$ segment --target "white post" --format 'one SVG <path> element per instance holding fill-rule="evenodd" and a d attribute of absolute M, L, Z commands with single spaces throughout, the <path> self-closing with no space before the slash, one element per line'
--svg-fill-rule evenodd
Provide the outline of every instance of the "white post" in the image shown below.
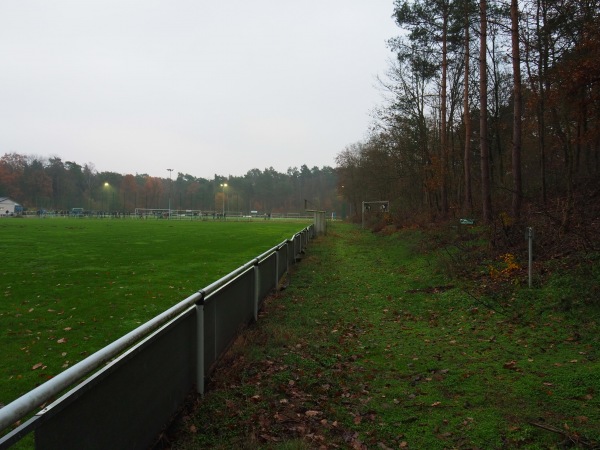
<path fill-rule="evenodd" d="M 532 286 L 532 249 L 533 233 L 533 229 L 532 227 L 528 227 L 527 231 L 528 245 L 528 285 L 530 289 Z"/>

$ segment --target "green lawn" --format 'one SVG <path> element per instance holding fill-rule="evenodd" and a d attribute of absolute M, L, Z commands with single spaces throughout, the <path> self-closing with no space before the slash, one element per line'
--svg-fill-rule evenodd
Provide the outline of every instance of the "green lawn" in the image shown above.
<path fill-rule="evenodd" d="M 195 410 L 187 410 L 174 430 L 169 448 L 267 448 L 442 449 L 565 448 L 596 448 L 600 440 L 600 305 L 590 289 L 597 289 L 600 274 L 599 255 L 589 255 L 579 270 L 558 271 L 532 291 L 515 275 L 494 287 L 496 296 L 484 294 L 483 285 L 492 282 L 484 265 L 477 279 L 453 279 L 444 268 L 448 251 L 428 245 L 428 237 L 421 231 L 404 231 L 390 235 L 379 235 L 344 224 L 333 224 L 326 235 L 310 245 L 303 262 L 295 267 L 287 290 L 268 301 L 259 322 L 248 329 L 213 376 L 208 393 Z"/>
<path fill-rule="evenodd" d="M 145 220 L 104 220 L 65 218 L 41 219 L 36 218 L 18 219 L 7 218 L 0 220 L 1 287 L 0 318 L 0 404 L 6 404 L 192 294 L 300 231 L 308 223 L 274 221 L 236 222 Z"/>

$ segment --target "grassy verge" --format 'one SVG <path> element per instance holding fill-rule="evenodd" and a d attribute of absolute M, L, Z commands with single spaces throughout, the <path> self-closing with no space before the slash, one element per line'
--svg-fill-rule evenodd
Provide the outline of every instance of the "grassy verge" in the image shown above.
<path fill-rule="evenodd" d="M 268 301 L 261 320 L 246 331 L 213 375 L 209 393 L 187 412 L 161 443 L 170 448 L 520 448 L 559 448 L 562 444 L 586 449 L 600 442 L 600 375 L 598 326 L 600 315 L 599 304 L 582 299 L 573 276 L 557 273 L 545 287 L 533 289 L 514 288 L 494 297 L 482 292 L 483 276 L 475 284 L 449 279 L 442 268 L 445 251 L 424 254 L 423 237 L 419 231 L 407 231 L 387 236 L 376 235 L 337 223 L 325 238 L 310 246 L 306 257 L 293 274 L 289 288 Z M 596 286 L 600 276 L 597 261 L 583 270 Z"/>
<path fill-rule="evenodd" d="M 6 404 L 70 366 L 113 341 L 202 288 L 291 236 L 305 224 L 269 221 L 251 222 L 227 222 L 60 219 L 0 219 L 2 261 L 0 272 L 2 279 L 0 311 L 0 405 Z"/>

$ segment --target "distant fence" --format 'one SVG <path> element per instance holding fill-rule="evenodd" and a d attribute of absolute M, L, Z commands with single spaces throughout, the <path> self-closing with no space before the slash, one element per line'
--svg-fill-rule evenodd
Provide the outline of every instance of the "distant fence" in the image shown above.
<path fill-rule="evenodd" d="M 168 424 L 193 388 L 203 395 L 206 381 L 217 362 L 245 326 L 258 318 L 258 313 L 267 295 L 276 288 L 281 278 L 304 251 L 310 239 L 315 237 L 314 226 L 310 225 L 298 233 L 181 302 L 11 403 L 0 409 L 0 429 L 3 433 L 45 403 L 53 402 L 0 438 L 0 449 L 8 448 L 34 432 L 36 449 L 146 449 L 154 443 L 158 435 Z"/>
<path fill-rule="evenodd" d="M 85 211 L 73 213 L 72 211 L 64 210 L 47 210 L 27 211 L 18 215 L 30 218 L 67 218 L 90 219 L 138 219 L 195 220 L 207 221 L 212 220 L 243 221 L 266 220 L 274 219 L 275 220 L 309 220 L 313 218 L 312 214 L 304 212 L 304 213 L 291 212 L 281 213 L 256 213 L 248 214 L 238 211 L 226 211 L 224 215 L 222 211 L 218 210 L 189 210 L 136 208 L 134 212 L 130 211 L 126 212 L 118 210 L 108 211 Z"/>

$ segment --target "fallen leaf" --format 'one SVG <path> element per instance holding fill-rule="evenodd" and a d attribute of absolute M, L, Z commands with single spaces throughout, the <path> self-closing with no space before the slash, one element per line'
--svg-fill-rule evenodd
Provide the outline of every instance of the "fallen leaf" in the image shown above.
<path fill-rule="evenodd" d="M 516 370 L 517 369 L 517 365 L 516 361 L 512 360 L 512 361 L 507 362 L 502 366 L 506 369 L 512 370 Z"/>
<path fill-rule="evenodd" d="M 32 370 L 36 370 L 41 367 L 42 367 L 43 363 L 39 362 L 41 363 L 38 363 L 33 366 L 32 365 Z"/>
<path fill-rule="evenodd" d="M 61 338 L 57 340 L 57 343 L 62 344 L 62 343 L 66 343 L 68 341 L 64 338 Z"/>

